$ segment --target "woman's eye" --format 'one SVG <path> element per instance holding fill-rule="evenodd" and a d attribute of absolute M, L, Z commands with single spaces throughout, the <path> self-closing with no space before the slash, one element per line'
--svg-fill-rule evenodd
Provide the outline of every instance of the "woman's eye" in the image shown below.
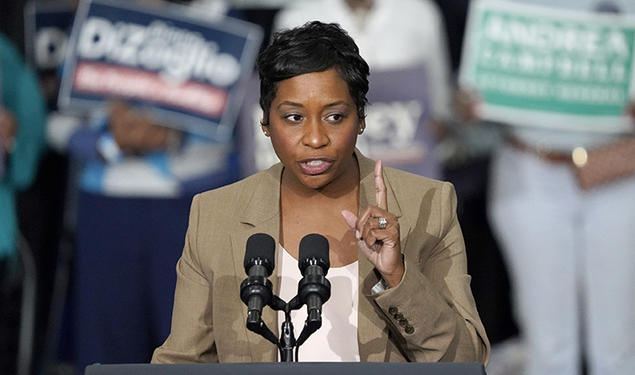
<path fill-rule="evenodd" d="M 285 115 L 284 118 L 289 121 L 294 122 L 299 122 L 302 120 L 302 116 L 298 114 L 288 114 L 290 115 Z"/>
<path fill-rule="evenodd" d="M 327 116 L 327 120 L 331 122 L 340 122 L 343 118 L 344 117 L 342 114 L 336 113 L 335 114 L 331 114 Z"/>

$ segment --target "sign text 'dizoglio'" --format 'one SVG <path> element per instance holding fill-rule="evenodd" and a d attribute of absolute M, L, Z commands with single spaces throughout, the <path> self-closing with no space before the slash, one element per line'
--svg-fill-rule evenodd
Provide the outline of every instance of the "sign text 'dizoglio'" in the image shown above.
<path fill-rule="evenodd" d="M 80 58 L 92 60 L 106 59 L 108 61 L 132 67 L 138 67 L 160 72 L 162 76 L 179 81 L 194 79 L 208 82 L 218 86 L 229 86 L 238 79 L 240 72 L 240 64 L 234 56 L 219 51 L 217 42 L 205 40 L 199 33 L 170 26 L 163 21 L 155 21 L 147 26 L 122 21 L 114 22 L 98 16 L 87 19 L 79 35 L 78 52 Z"/>

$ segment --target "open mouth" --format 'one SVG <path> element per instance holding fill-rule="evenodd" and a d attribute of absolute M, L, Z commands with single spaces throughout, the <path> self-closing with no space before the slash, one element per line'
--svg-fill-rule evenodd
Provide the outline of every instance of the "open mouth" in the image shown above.
<path fill-rule="evenodd" d="M 332 166 L 333 162 L 328 160 L 322 159 L 309 159 L 298 162 L 301 169 L 305 174 L 310 175 L 317 175 L 321 174 L 325 172 Z"/>

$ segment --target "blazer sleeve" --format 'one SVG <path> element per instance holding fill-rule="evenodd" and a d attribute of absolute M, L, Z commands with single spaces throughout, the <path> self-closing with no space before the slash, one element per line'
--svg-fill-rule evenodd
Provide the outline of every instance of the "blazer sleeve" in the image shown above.
<path fill-rule="evenodd" d="M 212 321 L 212 305 L 213 289 L 208 277 L 202 270 L 198 255 L 198 244 L 199 204 L 198 195 L 193 199 L 183 253 L 176 266 L 177 278 L 171 330 L 170 334 L 164 343 L 155 350 L 151 362 L 155 363 L 171 363 L 188 362 L 201 363 L 218 362 L 218 358 Z"/>
<path fill-rule="evenodd" d="M 456 213 L 457 200 L 454 188 L 450 183 L 442 183 L 437 206 L 439 225 L 433 241 L 420 240 L 420 236 L 408 240 L 407 249 L 405 256 L 405 272 L 401 282 L 395 287 L 370 296 L 381 310 L 390 328 L 393 339 L 410 361 L 427 362 L 437 361 L 478 362 L 486 363 L 489 359 L 490 345 L 483 326 L 478 315 L 470 287 L 470 277 L 467 273 L 467 265 L 464 241 Z M 411 231 L 420 233 L 429 231 L 429 228 L 415 228 Z"/>

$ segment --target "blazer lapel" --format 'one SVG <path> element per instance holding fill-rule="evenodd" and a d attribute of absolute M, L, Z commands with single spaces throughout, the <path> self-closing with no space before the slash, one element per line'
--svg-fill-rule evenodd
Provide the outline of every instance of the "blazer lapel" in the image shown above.
<path fill-rule="evenodd" d="M 240 229 L 231 234 L 232 242 L 232 251 L 234 266 L 235 275 L 245 275 L 244 264 L 245 247 L 248 237 L 256 233 L 266 233 L 273 237 L 277 246 L 280 231 L 279 227 L 280 219 L 279 208 L 280 178 L 282 171 L 282 164 L 277 164 L 266 171 L 259 183 L 253 186 L 251 192 L 244 194 L 245 198 L 250 200 L 242 213 L 240 221 L 244 225 Z M 277 362 L 277 347 L 262 337 L 250 331 L 245 328 L 246 337 L 252 362 Z M 267 327 L 278 337 L 278 331 L 277 312 L 269 308 L 264 308 L 262 317 Z M 279 291 L 279 278 L 275 269 L 269 279 L 272 281 L 274 295 Z M 247 317 L 246 309 L 242 309 L 242 321 L 245 322 Z M 278 249 L 276 245 L 276 258 Z"/>
<path fill-rule="evenodd" d="M 381 278 L 372 264 L 362 252 L 358 250 L 359 279 L 358 342 L 359 340 L 360 361 L 381 362 L 385 360 L 388 343 L 388 327 L 382 317 L 382 313 L 365 292 L 370 290 Z M 355 153 L 359 162 L 360 176 L 360 203 L 358 215 L 369 205 L 376 205 L 374 174 L 375 162 L 363 156 L 357 149 Z M 400 220 L 400 237 L 402 249 L 405 248 L 405 241 L 410 230 L 410 224 L 402 221 L 402 212 L 389 181 L 384 170 L 384 180 L 387 190 L 387 198 L 388 210 Z"/>

